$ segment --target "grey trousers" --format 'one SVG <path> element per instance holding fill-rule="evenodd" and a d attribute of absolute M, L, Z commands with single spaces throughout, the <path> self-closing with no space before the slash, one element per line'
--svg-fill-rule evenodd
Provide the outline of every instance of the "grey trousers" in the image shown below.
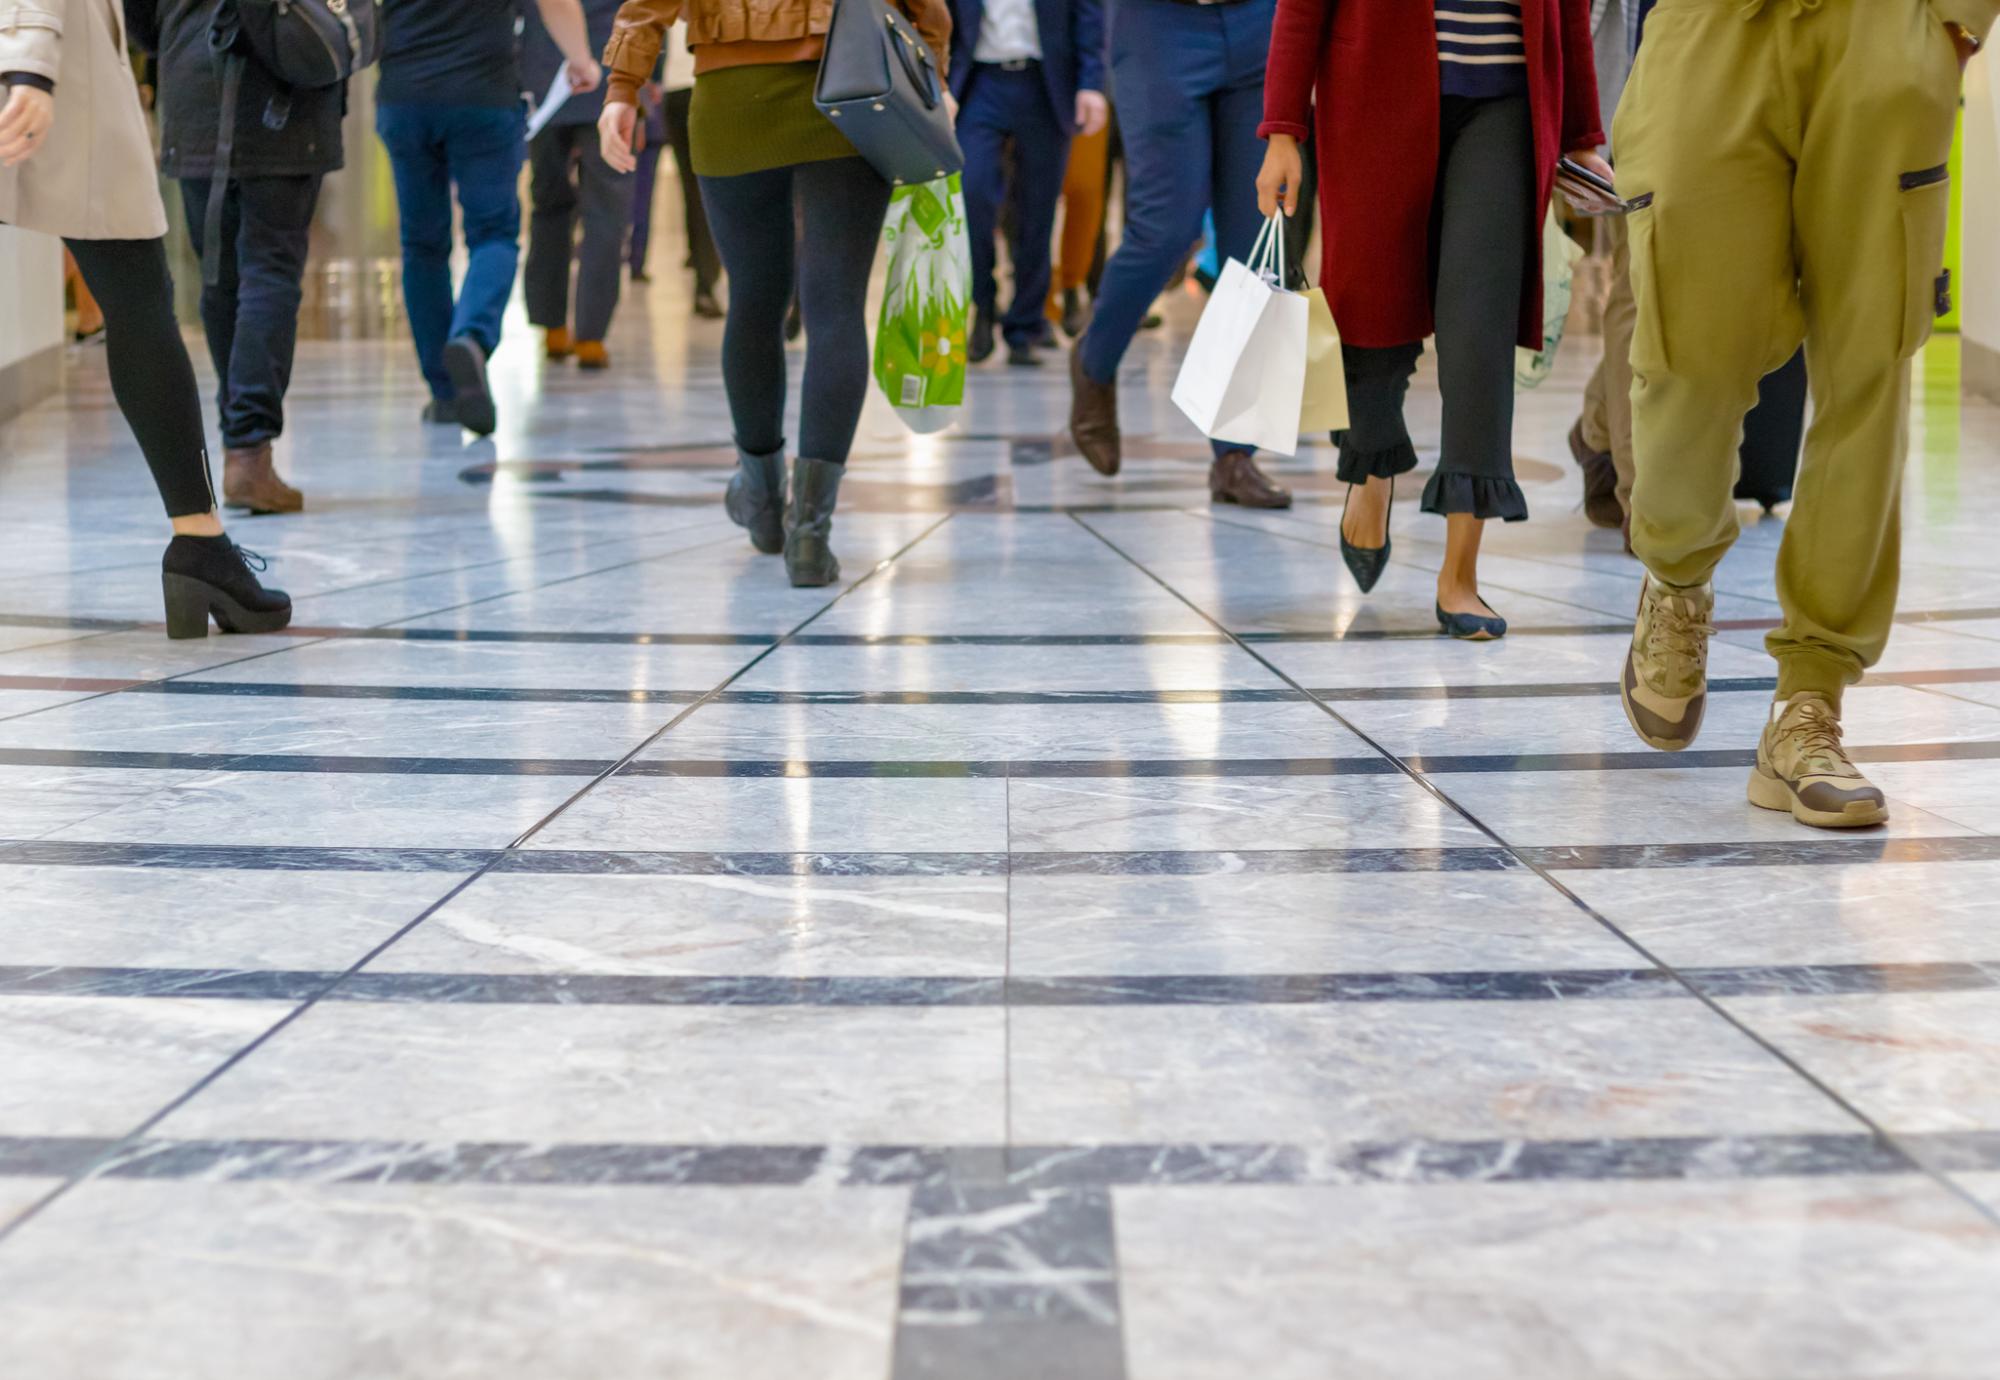
<path fill-rule="evenodd" d="M 569 327 L 572 260 L 575 265 L 575 339 L 601 342 L 608 332 L 620 297 L 625 243 L 633 208 L 632 175 L 615 172 L 603 159 L 595 125 L 551 125 L 530 142 L 532 212 L 528 253 L 522 278 L 530 323 L 546 329 Z M 582 223 L 581 239 L 576 235 L 579 217 Z"/>

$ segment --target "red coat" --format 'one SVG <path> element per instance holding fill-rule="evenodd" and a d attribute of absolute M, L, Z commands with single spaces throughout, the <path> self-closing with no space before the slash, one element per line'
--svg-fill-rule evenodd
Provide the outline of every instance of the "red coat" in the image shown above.
<path fill-rule="evenodd" d="M 1440 138 L 1440 73 L 1433 5 L 1425 0 L 1278 0 L 1267 73 L 1264 137 L 1278 132 L 1304 140 L 1315 105 L 1324 255 L 1320 280 L 1345 341 L 1362 346 L 1392 346 L 1420 341 L 1434 331 L 1428 253 Z M 1540 245 L 1559 156 L 1603 143 L 1587 0 L 1521 0 L 1537 169 L 1537 212 L 1523 286 L 1520 342 L 1539 349 L 1544 316 Z"/>

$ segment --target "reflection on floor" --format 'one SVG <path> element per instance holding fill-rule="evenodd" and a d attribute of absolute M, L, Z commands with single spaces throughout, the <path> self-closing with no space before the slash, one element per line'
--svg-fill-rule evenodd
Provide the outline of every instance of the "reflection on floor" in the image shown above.
<path fill-rule="evenodd" d="M 1062 370 L 984 369 L 962 428 L 924 440 L 871 408 L 836 531 L 850 583 L 794 592 L 722 516 L 730 428 L 715 366 L 720 336 L 664 284 L 630 309 L 608 377 L 545 370 L 521 337 L 499 356 L 505 427 L 490 445 L 417 427 L 421 391 L 397 344 L 309 347 L 284 455 L 309 511 L 235 525 L 300 603 L 289 635 L 168 644 L 157 625 L 161 523 L 92 356 L 74 363 L 71 399 L 0 429 L 0 1319 L 9 1378 L 341 1377 L 1186 1378 L 1992 1377 L 2000 1320 L 2000 480 L 2000 409 L 1960 403 L 1950 343 L 1922 359 L 1902 626 L 1884 666 L 1850 697 L 1851 738 L 1896 802 L 1892 827 L 1856 837 L 1812 834 L 1744 804 L 1742 780 L 1768 696 L 1776 522 L 1753 523 L 1724 571 L 1711 720 L 1698 750 L 1671 760 L 1640 748 L 1612 689 L 1639 571 L 1583 519 L 1563 445 L 1593 341 L 1523 405 L 1518 441 L 1535 520 L 1489 534 L 1488 592 L 1516 634 L 1480 648 L 1431 635 L 1439 525 L 1404 495 L 1389 576 L 1363 600 L 1335 554 L 1339 492 L 1324 443 L 1277 467 L 1302 500 L 1284 515 L 1208 508 L 1202 445 L 1164 402 L 1186 320 L 1145 343 L 1125 382 L 1133 460 L 1105 482 L 1064 450 Z M 1436 393 L 1423 384 L 1415 422 L 1434 444 Z"/>

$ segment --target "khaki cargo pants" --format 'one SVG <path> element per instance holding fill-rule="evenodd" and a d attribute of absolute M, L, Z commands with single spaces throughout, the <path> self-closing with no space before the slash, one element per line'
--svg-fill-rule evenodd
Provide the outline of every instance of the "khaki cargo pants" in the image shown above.
<path fill-rule="evenodd" d="M 1766 640 L 1779 665 L 1779 696 L 1817 689 L 1834 699 L 1883 653 L 1892 622 L 1899 578 L 1899 497 L 1907 437 L 1911 359 L 1929 337 L 1945 291 L 1941 277 L 1949 200 L 1946 170 L 1960 92 L 1959 60 L 1943 19 L 1963 19 L 1983 32 L 2000 0 L 1659 0 L 1615 123 L 1620 194 L 1642 204 L 1627 220 L 1636 318 L 1631 356 L 1635 467 L 1631 540 L 1642 562 L 1663 581 L 1687 586 L 1707 581 L 1740 530 L 1732 497 L 1744 417 L 1756 401 L 1759 379 L 1806 345 L 1815 409 L 1776 570 L 1784 624 Z"/>

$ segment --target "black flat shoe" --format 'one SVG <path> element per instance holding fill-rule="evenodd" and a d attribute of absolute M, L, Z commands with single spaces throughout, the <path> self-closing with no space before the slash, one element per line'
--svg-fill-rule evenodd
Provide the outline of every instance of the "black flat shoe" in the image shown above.
<path fill-rule="evenodd" d="M 174 639 L 206 638 L 210 617 L 224 633 L 270 633 L 286 628 L 292 619 L 292 603 L 285 591 L 263 587 L 255 575 L 269 565 L 263 557 L 236 546 L 226 535 L 214 537 L 174 536 L 163 558 L 162 575 L 168 637 Z"/>
<path fill-rule="evenodd" d="M 1442 631 L 1455 639 L 1481 641 L 1503 638 L 1508 630 L 1505 618 L 1462 613 L 1446 612 L 1439 603 L 1434 609 Z"/>
<path fill-rule="evenodd" d="M 1340 550 L 1346 565 L 1364 594 L 1371 592 L 1380 579 L 1390 559 L 1392 544 L 1385 527 L 1385 540 L 1380 548 L 1361 548 L 1351 543 L 1346 535 L 1344 522 L 1346 507 L 1344 503 L 1340 536 Z M 1390 503 L 1392 510 L 1394 501 L 1394 482 L 1392 478 Z M 1350 485 L 1348 491 L 1348 502 L 1357 486 Z"/>

